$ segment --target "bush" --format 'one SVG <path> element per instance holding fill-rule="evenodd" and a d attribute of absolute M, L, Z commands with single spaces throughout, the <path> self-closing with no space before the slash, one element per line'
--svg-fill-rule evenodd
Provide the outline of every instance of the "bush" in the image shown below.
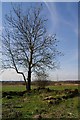
<path fill-rule="evenodd" d="M 39 88 L 45 88 L 48 84 L 48 75 L 44 72 L 38 72 L 36 75 L 36 83 Z"/>

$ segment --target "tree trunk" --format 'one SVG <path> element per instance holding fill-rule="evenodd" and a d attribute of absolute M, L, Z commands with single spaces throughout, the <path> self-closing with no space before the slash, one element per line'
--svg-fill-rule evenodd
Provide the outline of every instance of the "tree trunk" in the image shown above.
<path fill-rule="evenodd" d="M 25 82 L 26 88 L 27 91 L 27 82 Z"/>
<path fill-rule="evenodd" d="M 33 51 L 30 47 L 31 53 L 30 51 L 30 59 L 28 72 L 28 78 L 27 87 L 27 91 L 30 91 L 31 89 L 31 70 L 32 58 Z M 30 45 L 31 47 L 31 39 L 30 41 Z"/>
<path fill-rule="evenodd" d="M 27 91 L 30 91 L 31 89 L 31 67 L 29 65 L 28 77 L 27 87 Z"/>

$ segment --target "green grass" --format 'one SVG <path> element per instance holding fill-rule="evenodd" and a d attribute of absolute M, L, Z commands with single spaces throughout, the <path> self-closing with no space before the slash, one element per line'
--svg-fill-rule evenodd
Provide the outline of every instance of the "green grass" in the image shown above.
<path fill-rule="evenodd" d="M 55 92 L 47 92 L 43 90 L 44 91 L 38 91 L 40 92 L 36 91 L 34 94 L 33 90 L 29 95 L 28 93 L 24 94 L 24 96 L 23 97 L 19 96 L 12 96 L 12 99 L 7 99 L 6 97 L 2 98 L 2 102 L 3 106 L 2 110 L 3 112 L 3 118 L 13 118 L 15 115 L 15 117 L 19 117 L 21 116 L 23 118 L 33 118 L 37 115 L 42 114 L 40 115 L 44 118 L 78 118 L 79 116 L 78 117 L 80 110 L 80 109 L 78 101 L 79 98 L 78 97 L 70 98 L 66 100 L 61 101 L 60 104 L 56 105 L 52 104 L 49 104 L 49 102 L 43 99 L 46 98 L 44 97 L 51 96 L 55 97 L 65 95 L 65 93 L 56 94 Z M 23 91 L 25 90 L 25 86 L 21 85 L 23 86 L 5 85 L 7 86 L 3 86 L 3 91 Z M 71 89 L 75 89 L 78 87 L 76 86 L 69 86 L 65 85 L 67 86 L 47 86 L 51 89 L 60 90 L 58 91 L 63 90 L 66 88 Z M 33 88 L 36 86 L 31 87 Z"/>
<path fill-rule="evenodd" d="M 24 91 L 25 90 L 25 86 L 23 85 L 3 85 L 2 87 L 2 91 L 6 92 L 7 91 Z"/>
<path fill-rule="evenodd" d="M 8 91 L 22 91 L 26 90 L 26 89 L 25 85 L 3 85 L 2 87 L 2 91 L 5 91 L 3 92 Z M 50 89 L 59 90 L 70 89 L 74 89 L 72 90 L 77 89 L 78 89 L 78 86 L 76 85 L 60 85 L 62 86 L 57 85 L 55 86 L 46 86 L 49 87 Z M 32 89 L 35 88 L 37 87 L 32 85 Z"/>
<path fill-rule="evenodd" d="M 78 89 L 78 85 L 57 85 L 55 86 L 47 86 L 51 89 L 58 90 L 70 89 L 75 90 L 73 89 Z"/>

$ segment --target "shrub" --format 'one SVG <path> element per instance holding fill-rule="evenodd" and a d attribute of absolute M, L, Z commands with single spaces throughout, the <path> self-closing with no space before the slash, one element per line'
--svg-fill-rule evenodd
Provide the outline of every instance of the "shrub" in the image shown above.
<path fill-rule="evenodd" d="M 44 72 L 40 72 L 36 73 L 36 83 L 39 88 L 45 88 L 48 84 L 48 74 Z"/>

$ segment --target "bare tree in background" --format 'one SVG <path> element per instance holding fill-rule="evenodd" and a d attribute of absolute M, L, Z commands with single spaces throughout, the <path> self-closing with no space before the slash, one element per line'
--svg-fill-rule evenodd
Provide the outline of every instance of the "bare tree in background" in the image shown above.
<path fill-rule="evenodd" d="M 57 67 L 57 63 L 56 58 L 60 53 L 61 52 L 57 51 L 57 40 L 55 39 L 56 35 L 55 34 L 49 35 L 46 28 L 46 21 L 43 16 L 41 16 L 42 9 L 42 5 L 41 5 L 38 7 L 32 7 L 25 12 L 23 10 L 21 6 L 19 4 L 17 7 L 13 5 L 12 6 L 13 11 L 8 14 L 5 16 L 6 24 L 5 31 L 3 31 L 3 41 L 2 39 L 3 45 L 3 68 L 10 68 L 15 69 L 17 73 L 22 75 L 26 84 L 26 88 L 28 91 L 31 90 L 31 76 L 32 72 L 46 71 L 47 68 L 53 69 Z M 18 68 L 26 69 L 24 70 L 28 71 L 27 77 L 26 79 L 26 74 L 25 76 L 24 71 L 20 71 L 20 69 Z"/>
<path fill-rule="evenodd" d="M 48 74 L 44 71 L 40 72 L 37 72 L 35 78 L 36 76 L 36 82 L 38 87 L 41 88 L 45 88 L 48 84 L 49 79 L 48 81 L 49 77 Z"/>

